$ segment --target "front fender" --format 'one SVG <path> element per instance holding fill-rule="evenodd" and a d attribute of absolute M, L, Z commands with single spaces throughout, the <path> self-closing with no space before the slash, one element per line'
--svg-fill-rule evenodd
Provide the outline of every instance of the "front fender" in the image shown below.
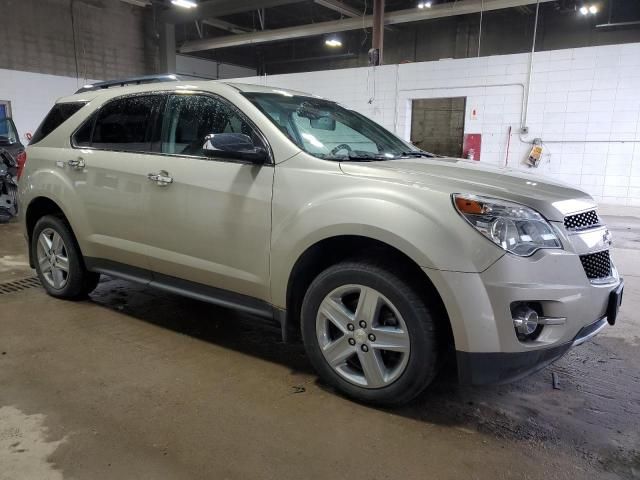
<path fill-rule="evenodd" d="M 392 246 L 405 254 L 419 266 L 424 268 L 465 272 L 481 272 L 502 256 L 503 252 L 472 229 L 454 210 L 449 195 L 416 187 L 344 175 L 334 171 L 324 172 L 301 169 L 277 172 L 274 199 L 272 244 L 272 300 L 276 306 L 285 307 L 287 282 L 296 262 L 306 250 L 322 240 L 338 236 L 351 235 L 370 238 Z M 286 187 L 278 188 L 279 181 L 304 186 L 295 190 Z M 313 176 L 313 180 L 307 179 L 307 175 Z"/>

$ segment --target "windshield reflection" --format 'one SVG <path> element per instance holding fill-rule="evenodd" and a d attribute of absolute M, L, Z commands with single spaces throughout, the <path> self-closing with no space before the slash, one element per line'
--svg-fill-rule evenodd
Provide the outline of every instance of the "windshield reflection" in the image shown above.
<path fill-rule="evenodd" d="M 274 89 L 274 93 L 252 92 L 243 94 L 257 107 L 293 142 L 304 151 L 319 158 L 341 161 L 377 161 L 411 157 L 425 157 L 433 155 L 418 149 L 357 112 L 346 109 L 334 102 L 306 96 L 301 96 Z"/>

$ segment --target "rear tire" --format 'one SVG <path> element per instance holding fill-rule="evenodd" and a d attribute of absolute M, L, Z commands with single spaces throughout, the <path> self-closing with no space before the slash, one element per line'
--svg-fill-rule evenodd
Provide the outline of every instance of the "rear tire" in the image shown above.
<path fill-rule="evenodd" d="M 351 398 L 368 403 L 387 406 L 404 404 L 415 398 L 432 382 L 438 371 L 440 350 L 434 316 L 435 312 L 409 282 L 389 268 L 358 261 L 349 261 L 332 266 L 323 272 L 312 282 L 304 298 L 301 312 L 302 334 L 306 350 L 312 364 L 325 382 Z"/>
<path fill-rule="evenodd" d="M 76 300 L 84 298 L 97 287 L 100 279 L 100 274 L 87 271 L 78 244 L 70 227 L 64 219 L 50 215 L 39 218 L 34 228 L 31 239 L 31 253 L 36 265 L 36 271 L 43 286 L 49 295 L 59 298 Z"/>

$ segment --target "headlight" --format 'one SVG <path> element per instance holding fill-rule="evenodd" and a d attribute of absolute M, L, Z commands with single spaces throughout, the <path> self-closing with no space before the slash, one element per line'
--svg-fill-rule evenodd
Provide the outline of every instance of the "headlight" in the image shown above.
<path fill-rule="evenodd" d="M 560 241 L 549 223 L 537 211 L 522 205 L 502 200 L 472 195 L 460 194 L 453 194 L 453 203 L 458 212 L 474 227 L 485 236 L 508 252 L 520 256 L 528 256 L 543 248 L 562 248 Z"/>

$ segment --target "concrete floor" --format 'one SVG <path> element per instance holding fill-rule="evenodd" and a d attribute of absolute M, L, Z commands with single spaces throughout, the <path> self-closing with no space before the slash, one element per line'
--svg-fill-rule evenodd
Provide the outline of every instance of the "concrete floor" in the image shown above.
<path fill-rule="evenodd" d="M 345 400 L 318 382 L 299 345 L 282 345 L 277 329 L 231 311 L 105 278 L 90 300 L 74 303 L 50 299 L 39 286 L 0 295 L 0 480 L 45 479 L 290 479 L 363 478 L 370 479 L 577 479 L 640 478 L 640 319 L 634 312 L 640 308 L 640 219 L 631 213 L 625 217 L 608 217 L 617 247 L 614 255 L 626 279 L 626 292 L 619 324 L 606 330 L 593 341 L 575 349 L 551 367 L 513 385 L 462 389 L 446 371 L 416 403 L 398 410 L 374 409 Z M 24 245 L 16 224 L 0 225 L 0 283 L 34 275 L 26 264 Z M 559 376 L 559 390 L 552 387 L 552 371 Z"/>

